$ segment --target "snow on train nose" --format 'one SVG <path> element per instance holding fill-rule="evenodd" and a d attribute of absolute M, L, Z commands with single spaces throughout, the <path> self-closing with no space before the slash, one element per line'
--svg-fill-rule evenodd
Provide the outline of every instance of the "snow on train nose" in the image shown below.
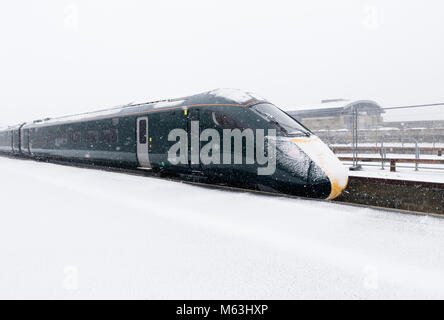
<path fill-rule="evenodd" d="M 327 198 L 328 201 L 339 196 L 346 187 L 348 183 L 348 170 L 339 160 L 333 152 L 316 136 L 312 135 L 313 136 L 290 139 L 292 142 L 296 143 L 299 148 L 317 165 L 318 165 L 329 179 L 331 186 L 331 190 L 330 194 Z"/>

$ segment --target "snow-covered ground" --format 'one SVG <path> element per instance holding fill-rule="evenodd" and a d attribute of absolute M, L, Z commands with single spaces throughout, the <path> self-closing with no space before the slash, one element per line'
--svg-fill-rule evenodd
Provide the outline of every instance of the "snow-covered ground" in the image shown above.
<path fill-rule="evenodd" d="M 444 164 L 426 164 L 420 163 L 418 167 L 418 171 L 415 171 L 415 164 L 413 161 L 410 163 L 396 163 L 396 172 L 390 172 L 390 162 L 385 162 L 383 171 L 381 162 L 369 162 L 361 161 L 359 162 L 362 166 L 362 170 L 358 171 L 350 171 L 348 176 L 379 178 L 396 180 L 421 181 L 435 183 L 444 183 Z M 386 153 L 386 159 L 415 159 L 415 154 L 404 154 Z M 424 155 L 420 154 L 420 159 L 425 160 L 444 160 L 444 156 L 432 155 Z M 371 154 L 359 153 L 358 158 L 364 158 L 381 159 L 381 155 L 377 154 Z M 346 153 L 335 153 L 339 157 L 352 157 L 354 154 Z M 347 166 L 352 166 L 353 162 L 351 161 L 343 161 L 343 164 Z"/>
<path fill-rule="evenodd" d="M 414 148 L 416 147 L 415 143 L 411 143 L 407 142 L 403 143 L 395 142 L 386 142 L 382 145 L 387 149 L 391 147 L 405 147 Z M 421 148 L 426 147 L 431 148 L 429 147 L 438 148 L 442 148 L 444 147 L 444 143 L 430 143 L 422 142 L 417 145 Z M 358 147 L 381 147 L 381 143 L 377 142 L 379 143 L 359 143 Z M 350 144 L 331 144 L 330 147 L 352 147 L 352 146 L 351 142 Z"/>
<path fill-rule="evenodd" d="M 415 154 L 403 154 L 391 153 L 387 152 L 386 154 L 386 158 L 389 159 L 414 159 L 416 158 Z M 419 159 L 422 160 L 437 160 L 444 161 L 444 156 L 432 155 L 428 155 L 420 154 Z M 372 158 L 381 159 L 381 155 L 379 154 L 374 154 L 358 153 L 358 157 L 361 158 Z M 336 156 L 341 157 L 351 157 L 354 155 L 351 153 L 336 153 Z"/>
<path fill-rule="evenodd" d="M 143 177 L 4 158 L 0 158 L 0 298 L 250 298 L 290 298 L 444 298 L 444 220 L 431 217 L 398 214 L 317 201 L 278 198 L 206 189 L 179 183 Z"/>
<path fill-rule="evenodd" d="M 385 163 L 383 170 L 381 163 L 375 162 L 370 163 L 366 162 L 358 162 L 362 165 L 362 169 L 358 171 L 349 171 L 349 176 L 362 177 L 376 178 L 396 180 L 417 181 L 435 183 L 440 183 L 444 184 L 444 165 L 420 164 L 417 171 L 415 171 L 415 163 L 397 163 L 396 168 L 396 172 L 390 172 L 390 163 Z M 354 164 L 352 161 L 343 161 L 342 163 L 346 166 L 350 167 Z"/>

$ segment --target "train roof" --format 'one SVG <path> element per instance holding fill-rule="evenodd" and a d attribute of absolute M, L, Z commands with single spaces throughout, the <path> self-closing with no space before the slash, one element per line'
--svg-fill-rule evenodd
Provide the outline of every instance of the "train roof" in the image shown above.
<path fill-rule="evenodd" d="M 20 124 L 19 124 L 6 127 L 0 127 L 0 132 L 15 130 L 20 128 L 24 123 Z"/>
<path fill-rule="evenodd" d="M 181 108 L 186 109 L 190 107 L 202 105 L 216 105 L 249 106 L 259 102 L 265 102 L 265 99 L 252 93 L 236 89 L 216 89 L 214 90 L 181 98 L 162 100 L 136 104 L 129 104 L 98 111 L 66 116 L 55 118 L 48 118 L 41 120 L 37 120 L 24 126 L 25 128 L 29 128 L 49 125 L 83 121 L 97 120 L 106 118 L 123 116 L 157 110 L 164 110 L 174 108 Z"/>

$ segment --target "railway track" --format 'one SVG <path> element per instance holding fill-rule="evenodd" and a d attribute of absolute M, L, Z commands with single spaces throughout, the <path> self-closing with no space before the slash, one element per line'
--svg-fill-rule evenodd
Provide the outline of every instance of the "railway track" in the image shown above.
<path fill-rule="evenodd" d="M 43 162 L 86 169 L 91 169 L 124 174 L 128 174 L 136 176 L 141 176 L 178 183 L 182 183 L 202 188 L 226 191 L 240 193 L 245 193 L 262 196 L 295 199 L 306 201 L 314 201 L 324 203 L 332 203 L 361 208 L 368 208 L 381 211 L 387 211 L 395 213 L 425 216 L 431 216 L 440 218 L 444 218 L 444 214 L 440 214 L 431 212 L 425 212 L 395 208 L 389 206 L 373 205 L 364 204 L 347 200 L 341 200 L 341 196 L 338 200 L 331 201 L 319 199 L 313 199 L 296 196 L 288 194 L 274 192 L 264 191 L 236 186 L 223 184 L 215 184 L 196 181 L 192 181 L 192 179 L 183 180 L 183 178 L 153 172 L 149 170 L 119 167 L 112 167 L 96 164 L 82 163 L 59 160 L 51 159 L 45 159 L 38 162 Z M 36 161 L 27 157 L 2 154 L 0 156 L 13 159 L 25 161 Z M 351 183 L 355 177 L 350 177 Z M 373 178 L 366 178 L 369 182 Z"/>

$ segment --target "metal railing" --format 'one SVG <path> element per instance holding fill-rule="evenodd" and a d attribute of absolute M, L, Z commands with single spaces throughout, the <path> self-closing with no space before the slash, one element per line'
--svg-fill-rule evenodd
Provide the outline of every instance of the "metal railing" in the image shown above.
<path fill-rule="evenodd" d="M 384 171 L 388 162 L 389 166 L 391 171 L 396 171 L 396 168 L 409 168 L 418 171 L 422 169 L 444 170 L 444 159 L 427 159 L 420 156 L 424 153 L 433 154 L 441 157 L 444 151 L 444 147 L 423 147 L 415 138 L 404 137 L 401 146 L 396 146 L 390 145 L 390 139 L 383 139 L 373 147 L 367 146 L 361 146 L 354 144 L 350 147 L 344 146 L 329 146 L 341 161 L 351 162 L 351 167 L 359 169 L 360 166 L 368 166 L 379 167 Z M 414 155 L 415 158 L 391 157 L 390 153 L 410 155 Z M 371 155 L 379 155 L 379 157 L 366 157 L 362 152 Z M 352 156 L 340 156 L 345 152 L 352 154 Z M 395 143 L 399 143 L 399 139 L 393 139 Z M 400 163 L 412 164 L 414 165 L 399 165 Z M 406 146 L 409 143 L 414 146 Z M 420 166 L 422 165 L 429 165 L 427 166 Z M 380 162 L 380 164 L 374 164 Z"/>

